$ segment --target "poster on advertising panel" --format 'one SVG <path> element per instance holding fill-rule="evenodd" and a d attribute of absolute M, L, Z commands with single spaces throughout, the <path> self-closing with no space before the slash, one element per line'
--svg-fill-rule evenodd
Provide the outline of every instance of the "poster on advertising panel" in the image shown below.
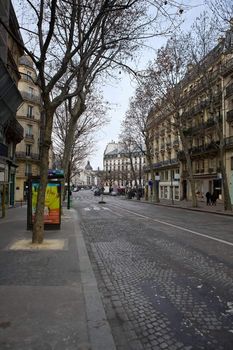
<path fill-rule="evenodd" d="M 61 183 L 50 182 L 47 184 L 45 197 L 44 218 L 44 223 L 47 224 L 60 224 L 60 201 Z M 32 202 L 31 200 L 32 208 L 32 223 L 34 222 L 38 193 L 39 187 L 39 183 L 37 182 L 32 182 Z"/>

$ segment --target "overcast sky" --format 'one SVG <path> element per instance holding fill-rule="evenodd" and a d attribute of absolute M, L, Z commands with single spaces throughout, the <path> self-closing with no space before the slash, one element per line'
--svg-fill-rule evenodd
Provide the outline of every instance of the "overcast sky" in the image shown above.
<path fill-rule="evenodd" d="M 104 127 L 97 133 L 95 138 L 96 142 L 95 146 L 95 150 L 91 156 L 88 159 L 95 170 L 99 167 L 101 170 L 103 167 L 103 156 L 106 145 L 110 142 L 113 141 L 117 142 L 119 138 L 119 134 L 121 129 L 121 123 L 128 108 L 129 104 L 129 100 L 134 94 L 135 84 L 129 76 L 125 74 L 123 74 L 120 82 L 113 82 L 112 80 L 110 85 L 106 85 L 103 90 L 105 100 L 107 100 L 110 104 L 111 109 L 108 113 L 108 118 L 110 119 L 110 123 Z M 137 69 L 142 69 L 146 68 L 148 61 L 155 57 L 155 50 L 161 46 L 165 42 L 165 38 L 154 38 L 150 44 L 153 49 L 148 49 L 139 55 Z M 188 5 L 192 5 L 195 7 L 187 13 L 184 13 L 185 22 L 182 26 L 183 29 L 187 28 L 188 29 L 194 20 L 204 9 L 203 2 L 196 0 L 190 0 Z"/>

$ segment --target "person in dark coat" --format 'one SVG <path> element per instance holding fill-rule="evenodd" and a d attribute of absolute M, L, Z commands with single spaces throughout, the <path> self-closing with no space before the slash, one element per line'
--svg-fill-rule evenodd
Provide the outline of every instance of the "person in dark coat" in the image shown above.
<path fill-rule="evenodd" d="M 218 198 L 218 196 L 216 192 L 213 192 L 212 196 L 211 197 L 211 203 L 212 205 L 216 205 L 216 202 Z"/>
<path fill-rule="evenodd" d="M 211 205 L 211 193 L 208 191 L 206 194 L 206 203 L 207 207 L 209 205 Z"/>

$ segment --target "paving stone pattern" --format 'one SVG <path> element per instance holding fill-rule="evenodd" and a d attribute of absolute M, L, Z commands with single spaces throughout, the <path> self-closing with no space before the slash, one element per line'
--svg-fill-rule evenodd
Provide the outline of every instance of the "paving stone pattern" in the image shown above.
<path fill-rule="evenodd" d="M 136 218 L 123 220 L 114 218 L 110 221 L 101 219 L 89 220 L 84 216 L 82 224 L 83 232 L 102 296 L 104 304 L 118 350 L 166 349 L 171 350 L 200 350 L 228 350 L 232 349 L 233 339 L 233 285 L 232 266 L 225 265 L 213 257 L 203 254 L 201 250 L 193 250 L 180 241 L 176 241 L 149 226 L 142 220 Z"/>

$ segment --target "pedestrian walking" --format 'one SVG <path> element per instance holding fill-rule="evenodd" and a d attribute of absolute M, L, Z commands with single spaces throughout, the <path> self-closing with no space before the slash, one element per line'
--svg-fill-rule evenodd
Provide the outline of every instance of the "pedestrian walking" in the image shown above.
<path fill-rule="evenodd" d="M 211 196 L 211 204 L 216 206 L 216 202 L 218 198 L 218 196 L 215 190 Z"/>
<path fill-rule="evenodd" d="M 211 205 L 211 193 L 208 191 L 206 194 L 206 203 L 207 207 L 209 205 Z"/>

